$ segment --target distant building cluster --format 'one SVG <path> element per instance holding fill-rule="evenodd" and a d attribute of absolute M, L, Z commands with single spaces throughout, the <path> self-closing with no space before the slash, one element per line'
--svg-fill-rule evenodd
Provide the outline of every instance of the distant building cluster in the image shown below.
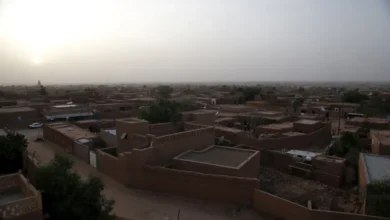
<path fill-rule="evenodd" d="M 66 152 L 73 155 L 124 186 L 218 202 L 233 204 L 242 207 L 251 207 L 260 213 L 266 213 L 281 219 L 362 219 L 373 220 L 382 218 L 366 215 L 367 195 L 367 186 L 377 181 L 390 180 L 390 124 L 387 118 L 369 118 L 357 112 L 359 104 L 343 103 L 340 92 L 332 90 L 304 95 L 290 89 L 272 89 L 242 103 L 239 94 L 216 87 L 175 88 L 169 99 L 179 102 L 190 102 L 193 110 L 180 112 L 180 117 L 178 121 L 153 124 L 139 117 L 141 111 L 160 98 L 155 90 L 144 86 L 128 92 L 78 92 L 49 97 L 47 101 L 30 99 L 23 101 L 8 99 L 0 102 L 0 126 L 9 129 L 25 129 L 33 122 L 42 123 L 42 136 L 44 141 L 58 146 Z M 19 209 L 18 216 L 25 215 L 23 219 L 42 220 L 42 216 L 34 213 L 42 208 L 39 194 L 20 173 L 0 177 L 0 217 L 10 215 L 8 207 Z M 352 133 L 356 140 L 357 155 L 355 171 L 348 156 L 334 153 L 335 146 L 342 146 L 345 132 Z M 23 199 L 24 203 L 17 207 L 7 206 L 8 201 Z M 354 183 L 357 189 L 354 193 L 345 191 Z"/>

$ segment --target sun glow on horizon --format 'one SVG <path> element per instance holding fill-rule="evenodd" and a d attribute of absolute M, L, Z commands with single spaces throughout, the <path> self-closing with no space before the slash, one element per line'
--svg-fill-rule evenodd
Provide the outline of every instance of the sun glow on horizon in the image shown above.
<path fill-rule="evenodd" d="M 106 11 L 104 5 L 94 4 L 94 1 L 84 1 L 80 2 L 71 0 L 67 1 L 43 0 L 29 1 L 31 0 L 25 0 L 18 1 L 8 1 L 0 11 L 0 31 L 5 39 L 13 44 L 20 45 L 25 57 L 31 61 L 34 65 L 41 64 L 42 60 L 40 56 L 35 55 L 31 58 L 30 54 L 54 54 L 69 45 L 76 44 L 84 40 L 93 41 L 100 33 L 99 25 L 105 22 L 103 16 Z M 91 5 L 95 6 L 91 9 Z M 88 11 L 88 16 L 85 15 Z"/>
<path fill-rule="evenodd" d="M 32 60 L 32 61 L 34 65 L 38 65 L 42 63 L 42 61 L 38 56 L 34 56 Z"/>

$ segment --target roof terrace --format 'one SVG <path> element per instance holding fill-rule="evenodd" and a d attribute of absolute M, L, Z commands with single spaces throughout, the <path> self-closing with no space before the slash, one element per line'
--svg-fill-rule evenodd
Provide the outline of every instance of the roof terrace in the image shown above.
<path fill-rule="evenodd" d="M 22 174 L 17 173 L 13 174 L 0 176 L 0 219 L 6 219 L 31 213 L 32 212 L 41 212 L 42 208 L 42 204 L 41 197 L 40 193 L 34 188 Z"/>
<path fill-rule="evenodd" d="M 185 160 L 200 163 L 206 163 L 220 166 L 229 167 L 239 167 L 258 153 L 258 151 L 243 149 L 228 147 L 216 146 L 212 146 L 201 151 L 188 151 L 176 157 L 175 159 Z"/>

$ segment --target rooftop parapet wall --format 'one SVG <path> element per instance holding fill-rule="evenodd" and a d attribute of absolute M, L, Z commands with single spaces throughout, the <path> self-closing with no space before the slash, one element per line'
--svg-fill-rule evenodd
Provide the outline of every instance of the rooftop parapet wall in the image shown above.
<path fill-rule="evenodd" d="M 238 176 L 246 177 L 257 178 L 259 173 L 260 160 L 260 156 L 259 151 L 247 150 L 236 148 L 225 147 L 219 146 L 212 146 L 207 148 L 200 151 L 188 151 L 174 158 L 172 162 L 172 167 L 176 169 L 219 175 Z M 202 155 L 201 158 L 197 159 L 197 155 Z M 211 151 L 213 151 L 216 153 L 207 154 Z M 224 151 L 230 152 L 225 155 Z"/>
<path fill-rule="evenodd" d="M 131 172 L 132 164 L 133 160 L 133 156 L 131 152 L 119 153 L 117 157 L 112 154 L 115 148 L 106 148 L 104 149 L 97 150 L 97 159 L 99 162 L 98 167 L 97 167 L 99 171 L 109 176 L 115 180 L 125 185 L 128 185 L 133 172 Z"/>
<path fill-rule="evenodd" d="M 149 133 L 154 135 L 157 136 L 161 136 L 170 134 L 175 133 L 180 131 L 182 126 L 182 123 L 178 123 L 174 124 L 170 122 L 166 123 L 150 124 L 149 127 Z"/>
<path fill-rule="evenodd" d="M 177 133 L 169 135 L 158 137 L 152 140 L 151 145 L 153 148 L 154 157 L 155 161 L 159 163 L 169 160 L 182 153 L 189 150 L 200 150 L 210 146 L 214 144 L 214 140 L 215 136 L 213 126 L 205 128 Z"/>
<path fill-rule="evenodd" d="M 1 205 L 0 206 L 0 219 L 14 218 L 23 216 L 27 217 L 24 219 L 32 219 L 28 216 L 36 216 L 39 218 L 34 218 L 34 220 L 42 219 L 42 204 L 41 195 L 28 181 L 23 175 L 18 173 L 16 174 L 7 175 L 3 176 L 0 176 L 0 191 L 2 190 L 18 188 L 22 191 L 24 197 L 20 199 Z"/>

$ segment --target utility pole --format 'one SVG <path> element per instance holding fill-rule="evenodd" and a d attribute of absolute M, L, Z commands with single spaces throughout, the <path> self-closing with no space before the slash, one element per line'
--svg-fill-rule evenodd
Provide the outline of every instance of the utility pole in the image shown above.
<path fill-rule="evenodd" d="M 340 133 L 340 128 L 341 116 L 341 112 L 343 108 L 342 106 L 345 104 L 342 103 L 342 105 L 341 104 L 339 108 L 338 123 L 338 136 Z"/>

